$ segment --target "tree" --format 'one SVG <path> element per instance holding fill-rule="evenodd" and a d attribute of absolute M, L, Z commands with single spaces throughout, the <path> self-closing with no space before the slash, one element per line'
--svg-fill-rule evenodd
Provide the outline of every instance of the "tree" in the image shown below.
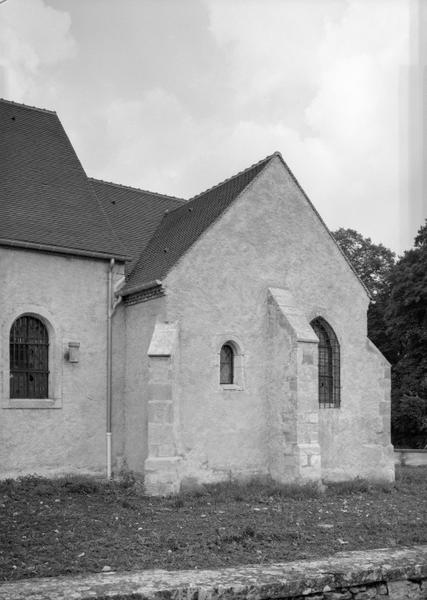
<path fill-rule="evenodd" d="M 353 265 L 356 271 L 371 293 L 372 299 L 368 312 L 368 335 L 392 364 L 392 441 L 398 447 L 427 447 L 427 220 L 425 225 L 421 227 L 415 239 L 414 248 L 408 251 L 395 263 L 394 254 L 381 244 L 376 245 L 356 231 L 349 229 L 339 229 L 334 234 L 339 244 Z"/>
<path fill-rule="evenodd" d="M 385 312 L 385 318 L 387 326 L 387 332 L 397 347 L 397 360 L 394 368 L 395 388 L 399 393 L 400 398 L 404 395 L 417 396 L 427 400 L 427 220 L 425 225 L 421 227 L 415 240 L 414 248 L 405 252 L 394 268 L 390 278 L 390 292 Z"/>
<path fill-rule="evenodd" d="M 351 229 L 340 228 L 333 233 L 334 237 L 345 254 L 349 259 L 355 270 L 371 294 L 373 300 L 383 293 L 386 286 L 389 275 L 395 263 L 395 253 L 381 244 L 374 244 L 370 238 L 365 238 L 355 230 Z"/>
<path fill-rule="evenodd" d="M 388 297 L 390 276 L 395 264 L 395 253 L 382 244 L 374 244 L 370 238 L 365 238 L 356 230 L 341 228 L 333 232 L 334 237 L 361 279 L 371 294 L 371 301 L 368 311 L 368 336 L 392 364 L 396 357 L 396 348 L 386 331 L 386 325 L 384 319 L 385 304 Z"/>

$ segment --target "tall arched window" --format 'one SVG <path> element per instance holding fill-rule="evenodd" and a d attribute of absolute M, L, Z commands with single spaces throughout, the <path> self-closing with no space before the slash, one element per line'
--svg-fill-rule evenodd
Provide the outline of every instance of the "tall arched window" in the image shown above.
<path fill-rule="evenodd" d="M 41 320 L 33 316 L 23 315 L 14 321 L 10 333 L 10 398 L 48 398 L 48 379 L 49 375 L 48 364 L 49 340 L 47 329 Z"/>
<path fill-rule="evenodd" d="M 220 354 L 220 384 L 234 384 L 234 349 L 230 343 L 227 343 L 222 346 Z"/>
<path fill-rule="evenodd" d="M 318 366 L 319 406 L 322 408 L 338 408 L 340 405 L 340 350 L 337 338 L 331 326 L 323 319 L 323 318 L 317 317 L 310 323 L 319 340 L 318 351 Z"/>

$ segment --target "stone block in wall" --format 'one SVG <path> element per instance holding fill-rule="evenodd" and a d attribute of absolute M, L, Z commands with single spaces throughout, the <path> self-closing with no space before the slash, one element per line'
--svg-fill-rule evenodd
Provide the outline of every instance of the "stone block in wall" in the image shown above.
<path fill-rule="evenodd" d="M 339 590 L 341 591 L 331 592 L 327 592 L 322 595 L 323 600 L 352 600 L 353 596 L 351 592 L 347 590 Z M 311 600 L 311 596 L 310 595 L 310 600 Z"/>
<path fill-rule="evenodd" d="M 168 443 L 162 443 L 158 444 L 149 444 L 149 453 L 150 457 L 156 458 L 161 457 L 170 457 L 175 455 L 175 445 L 172 443 L 166 444 Z"/>
<path fill-rule="evenodd" d="M 159 382 L 162 383 L 166 382 L 171 379 L 171 366 L 170 357 L 157 357 L 153 360 L 150 360 L 149 365 L 149 374 L 150 382 L 153 383 Z"/>
<path fill-rule="evenodd" d="M 388 589 L 388 595 L 390 600 L 425 600 L 427 597 L 427 590 L 425 589 L 423 590 L 419 582 L 409 581 L 389 581 L 387 585 Z"/>
<path fill-rule="evenodd" d="M 381 401 L 379 404 L 379 411 L 380 415 L 384 415 L 389 416 L 390 414 L 390 403 L 389 399 L 387 400 Z"/>
<path fill-rule="evenodd" d="M 155 444 L 170 443 L 174 438 L 173 424 L 169 423 L 165 423 L 149 422 L 149 444 Z"/>
<path fill-rule="evenodd" d="M 313 480 L 319 479 L 318 476 L 318 472 L 320 468 L 321 461 L 320 454 L 320 447 L 316 444 L 298 444 L 299 458 L 299 465 L 301 469 L 298 474 L 302 479 Z"/>
<path fill-rule="evenodd" d="M 153 382 L 149 383 L 148 390 L 150 400 L 161 401 L 170 401 L 172 398 L 172 384 L 169 382 L 165 383 L 163 380 L 162 382 Z M 153 362 L 159 360 L 156 358 Z"/>
<path fill-rule="evenodd" d="M 176 456 L 177 443 L 176 439 L 179 428 L 175 421 L 178 411 L 174 405 L 176 399 L 174 395 L 174 366 L 176 362 L 178 331 L 178 323 L 156 322 L 148 351 L 149 367 L 148 408 L 148 457 L 145 462 L 144 469 L 146 474 L 145 481 L 146 493 L 154 495 L 165 495 L 175 493 L 179 490 L 179 484 L 181 475 L 177 464 L 181 463 L 181 458 Z"/>
<path fill-rule="evenodd" d="M 166 402 L 152 401 L 150 400 L 148 404 L 148 421 L 152 423 L 173 423 L 173 406 L 172 402 Z"/>
<path fill-rule="evenodd" d="M 306 417 L 306 421 L 307 423 L 316 424 L 316 426 L 319 422 L 319 412 L 317 411 L 313 412 L 307 412 Z"/>
<path fill-rule="evenodd" d="M 376 585 L 373 585 L 368 587 L 364 586 L 354 587 L 351 592 L 354 600 L 372 600 L 379 595 L 378 589 Z"/>
<path fill-rule="evenodd" d="M 144 466 L 145 470 L 144 486 L 145 490 L 148 495 L 159 496 L 175 494 L 179 492 L 181 476 L 181 457 L 173 456 L 167 457 L 153 457 L 146 459 Z"/>

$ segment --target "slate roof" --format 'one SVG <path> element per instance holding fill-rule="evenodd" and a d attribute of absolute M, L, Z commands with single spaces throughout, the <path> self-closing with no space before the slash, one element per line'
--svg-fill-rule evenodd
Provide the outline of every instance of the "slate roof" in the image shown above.
<path fill-rule="evenodd" d="M 357 277 L 355 269 L 342 251 L 279 153 L 274 153 L 234 176 L 187 201 L 181 199 L 87 177 L 71 144 L 55 112 L 0 99 L 0 245 L 20 246 L 56 252 L 129 260 L 127 267 L 127 283 L 121 294 L 128 295 L 163 278 L 199 237 L 227 208 L 267 165 L 277 155 L 281 160 L 328 232 L 337 247 Z"/>
<path fill-rule="evenodd" d="M 0 244 L 5 245 L 9 244 L 58 251 L 62 250 L 77 254 L 94 254 L 103 257 L 124 258 L 127 254 L 112 228 L 102 206 L 92 188 L 73 148 L 55 112 L 36 108 L 0 99 Z"/>
<path fill-rule="evenodd" d="M 213 223 L 266 166 L 277 153 L 275 153 L 219 184 L 192 198 L 188 202 L 165 215 L 147 246 L 137 262 L 121 294 L 127 295 L 139 289 L 150 281 L 161 280 L 207 228 Z"/>
<path fill-rule="evenodd" d="M 126 265 L 127 273 L 131 271 L 140 255 L 150 240 L 163 217 L 166 210 L 173 210 L 186 201 L 178 198 L 105 181 L 89 178 L 89 181 L 102 205 L 117 236 L 122 242 L 132 261 Z"/>

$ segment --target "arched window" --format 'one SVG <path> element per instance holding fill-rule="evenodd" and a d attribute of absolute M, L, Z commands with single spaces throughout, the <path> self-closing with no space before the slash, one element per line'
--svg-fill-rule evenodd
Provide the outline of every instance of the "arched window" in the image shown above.
<path fill-rule="evenodd" d="M 10 398 L 48 398 L 48 379 L 49 375 L 48 364 L 49 340 L 47 329 L 43 322 L 38 318 L 28 315 L 23 315 L 14 321 L 10 333 Z"/>
<path fill-rule="evenodd" d="M 234 349 L 230 343 L 227 343 L 222 346 L 220 354 L 220 384 L 234 384 Z"/>
<path fill-rule="evenodd" d="M 318 317 L 310 323 L 319 340 L 318 351 L 318 366 L 319 406 L 322 408 L 338 408 L 340 405 L 340 352 L 338 340 L 331 326 L 322 318 Z"/>

